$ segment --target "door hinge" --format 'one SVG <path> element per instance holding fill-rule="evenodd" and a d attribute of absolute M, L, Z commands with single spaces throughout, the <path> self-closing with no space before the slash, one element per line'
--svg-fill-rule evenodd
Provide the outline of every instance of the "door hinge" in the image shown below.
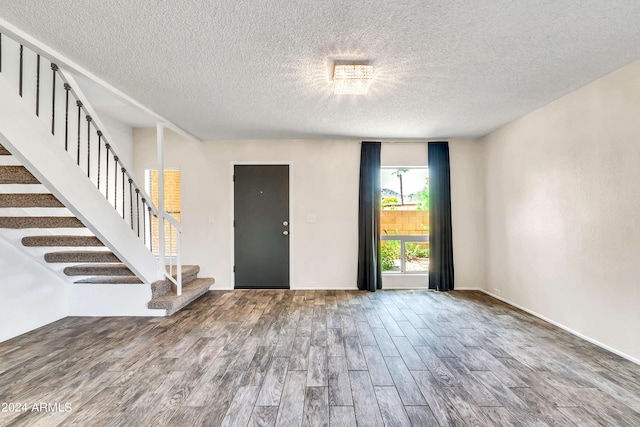
<path fill-rule="evenodd" d="M 233 271 L 235 274 L 235 266 L 233 266 Z"/>
<path fill-rule="evenodd" d="M 235 182 L 235 175 L 236 174 L 232 175 L 232 181 Z"/>
<path fill-rule="evenodd" d="M 234 219 L 233 221 L 233 227 L 237 226 L 236 225 L 236 221 Z"/>

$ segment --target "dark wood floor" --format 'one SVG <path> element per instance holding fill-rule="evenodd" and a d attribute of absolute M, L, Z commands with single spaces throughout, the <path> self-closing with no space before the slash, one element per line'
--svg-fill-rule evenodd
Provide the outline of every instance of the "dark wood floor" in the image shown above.
<path fill-rule="evenodd" d="M 640 426 L 640 367 L 478 292 L 381 291 L 374 293 L 350 291 L 248 291 L 212 292 L 171 318 L 68 318 L 0 344 L 0 399 L 6 412 L 0 412 L 0 425 L 175 426 L 416 426 L 477 425 Z M 16 413 L 16 402 L 25 411 Z"/>

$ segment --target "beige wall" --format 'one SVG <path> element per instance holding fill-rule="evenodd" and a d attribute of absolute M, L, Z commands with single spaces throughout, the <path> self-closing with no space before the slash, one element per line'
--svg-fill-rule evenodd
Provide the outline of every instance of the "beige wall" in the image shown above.
<path fill-rule="evenodd" d="M 165 166 L 181 168 L 182 194 L 182 215 L 184 230 L 184 261 L 201 265 L 201 275 L 216 277 L 215 288 L 226 289 L 232 288 L 231 166 L 232 162 L 290 162 L 292 166 L 293 215 L 291 219 L 292 261 L 293 267 L 292 288 L 338 288 L 355 289 L 357 270 L 357 217 L 360 141 L 342 140 L 248 141 L 211 141 L 200 143 L 187 142 L 171 132 L 166 132 Z M 482 242 L 474 215 L 482 211 L 482 195 L 477 191 L 483 182 L 477 173 L 483 160 L 473 141 L 451 141 L 452 161 L 460 162 L 461 168 L 454 168 L 452 181 L 458 188 L 454 192 L 455 203 L 465 207 L 454 220 L 461 231 L 455 249 L 457 278 L 461 287 L 479 287 L 484 277 L 481 252 Z M 426 144 L 418 142 L 404 143 L 383 143 L 382 166 L 425 166 L 427 162 Z M 144 176 L 144 168 L 155 168 L 155 129 L 135 129 L 134 134 L 134 171 L 139 178 Z M 316 222 L 307 223 L 307 215 L 315 215 Z M 418 286 L 427 286 L 424 278 Z"/>
<path fill-rule="evenodd" d="M 380 216 L 381 222 L 380 226 L 382 234 L 402 234 L 406 235 L 417 234 L 428 234 L 429 224 L 429 216 L 428 211 L 414 210 L 382 210 Z"/>
<path fill-rule="evenodd" d="M 486 181 L 487 290 L 501 297 L 640 361 L 640 150 L 640 60 L 559 99 L 484 138 Z"/>

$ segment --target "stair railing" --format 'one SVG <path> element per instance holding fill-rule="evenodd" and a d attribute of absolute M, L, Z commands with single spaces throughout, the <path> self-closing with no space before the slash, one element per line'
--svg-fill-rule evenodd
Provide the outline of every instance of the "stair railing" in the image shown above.
<path fill-rule="evenodd" d="M 181 291 L 181 276 L 180 259 L 182 226 L 166 212 L 160 212 L 142 186 L 138 184 L 129 169 L 125 167 L 122 157 L 117 154 L 112 141 L 100 119 L 82 93 L 72 74 L 61 69 L 45 56 L 0 33 L 0 72 L 11 82 L 17 83 L 18 94 L 33 105 L 35 115 L 49 123 L 51 133 L 102 194 L 148 249 L 153 252 L 152 216 L 158 218 L 159 234 L 165 231 L 165 220 L 168 224 L 170 237 L 175 232 L 177 238 L 175 267 L 171 255 L 164 275 L 176 285 L 178 295 Z M 42 102 L 48 95 L 50 102 Z"/>

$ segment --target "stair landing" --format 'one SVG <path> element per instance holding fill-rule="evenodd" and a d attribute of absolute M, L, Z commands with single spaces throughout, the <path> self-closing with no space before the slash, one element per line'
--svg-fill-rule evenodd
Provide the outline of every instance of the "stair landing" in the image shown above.
<path fill-rule="evenodd" d="M 153 298 L 148 304 L 148 309 L 165 309 L 168 316 L 173 314 L 198 298 L 208 292 L 210 286 L 214 284 L 214 278 L 198 278 L 186 284 L 183 284 L 182 291 L 182 295 L 178 296 L 172 293 Z"/>

